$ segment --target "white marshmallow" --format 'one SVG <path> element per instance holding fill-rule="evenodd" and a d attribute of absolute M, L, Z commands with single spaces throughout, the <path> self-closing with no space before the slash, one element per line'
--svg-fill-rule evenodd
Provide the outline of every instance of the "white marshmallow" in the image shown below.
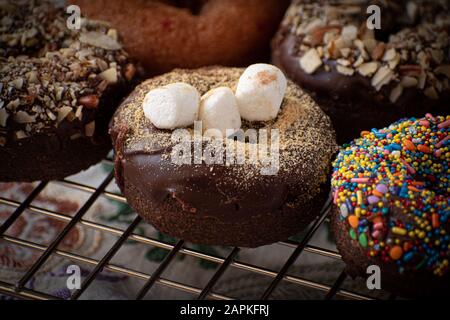
<path fill-rule="evenodd" d="M 210 90 L 202 96 L 200 104 L 199 120 L 202 121 L 203 132 L 210 129 L 220 130 L 223 137 L 226 137 L 226 131 L 229 130 L 237 131 L 241 126 L 241 119 L 235 96 L 232 90 L 227 87 L 221 87 Z"/>
<path fill-rule="evenodd" d="M 147 93 L 144 99 L 143 106 L 144 114 L 152 123 L 156 127 L 160 129 L 172 129 L 186 127 L 192 125 L 198 116 L 200 99 L 200 95 L 196 88 L 186 83 L 173 83 L 160 88 L 153 89 Z"/>
<path fill-rule="evenodd" d="M 287 82 L 286 78 L 280 69 L 272 65 L 264 64 L 255 64 L 248 67 L 240 77 L 236 91 L 236 96 L 240 112 L 242 118 L 249 121 L 267 121 L 276 118 L 282 103 L 287 86 Z"/>

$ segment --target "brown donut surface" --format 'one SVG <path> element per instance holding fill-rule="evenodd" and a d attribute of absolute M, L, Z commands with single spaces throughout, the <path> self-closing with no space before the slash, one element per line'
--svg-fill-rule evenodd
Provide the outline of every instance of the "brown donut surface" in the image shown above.
<path fill-rule="evenodd" d="M 450 246 L 449 175 L 450 156 L 448 150 L 450 135 L 450 116 L 435 116 L 428 114 L 421 118 L 409 118 L 400 120 L 385 128 L 374 130 L 341 149 L 333 165 L 332 188 L 334 203 L 332 214 L 331 225 L 335 235 L 337 247 L 347 265 L 348 275 L 368 278 L 367 267 L 372 266 L 379 266 L 380 288 L 404 297 L 446 297 L 450 288 L 450 276 L 449 269 Z"/>
<path fill-rule="evenodd" d="M 449 30 L 450 26 L 449 1 L 348 1 L 344 3 L 325 0 L 318 1 L 296 0 L 292 4 L 273 43 L 273 60 L 293 80 L 311 93 L 315 99 L 332 120 L 340 143 L 348 142 L 359 135 L 361 131 L 386 126 L 402 117 L 419 116 L 427 112 L 447 113 L 450 96 L 450 56 L 449 52 L 450 44 Z M 366 9 L 371 4 L 377 4 L 381 10 L 381 30 L 368 30 L 366 23 L 367 18 Z"/>
<path fill-rule="evenodd" d="M 109 121 L 121 97 L 125 95 L 135 72 L 135 68 L 129 61 L 127 54 L 117 40 L 117 32 L 105 24 L 86 20 L 79 30 L 70 31 L 66 25 L 67 16 L 64 8 L 57 8 L 45 1 L 32 1 L 20 3 L 13 1 L 5 1 L 0 8 L 0 14 L 3 18 L 0 35 L 0 181 L 28 181 L 60 179 L 85 169 L 101 160 L 111 148 L 107 130 Z"/>
<path fill-rule="evenodd" d="M 276 30 L 288 4 L 286 0 L 217 0 L 173 1 L 132 0 L 128 1 L 104 0 L 93 1 L 83 0 L 71 0 L 71 2 L 80 6 L 82 12 L 91 18 L 109 21 L 115 27 L 123 32 L 125 47 L 132 57 L 142 62 L 149 73 L 154 74 L 160 74 L 176 68 L 193 68 L 212 65 L 243 66 L 269 57 L 269 42 Z"/>
<path fill-rule="evenodd" d="M 246 163 L 242 165 L 202 164 L 175 165 L 171 159 L 171 150 L 174 145 L 171 139 L 172 131 L 156 129 L 144 115 L 142 104 L 146 93 L 153 88 L 177 82 L 186 82 L 197 88 L 201 94 L 219 86 L 227 86 L 234 89 L 244 69 L 215 67 L 195 70 L 178 70 L 149 80 L 138 86 L 119 108 L 113 119 L 111 130 L 115 152 L 116 179 L 130 205 L 147 221 L 163 232 L 189 241 L 206 244 L 254 247 L 285 239 L 295 234 L 312 221 L 324 203 L 328 193 L 328 177 L 331 159 L 336 150 L 334 133 L 328 118 L 307 94 L 290 81 L 278 118 L 270 122 L 244 124 L 243 128 L 280 129 L 280 141 L 279 171 L 274 175 L 262 175 L 258 164 Z"/>

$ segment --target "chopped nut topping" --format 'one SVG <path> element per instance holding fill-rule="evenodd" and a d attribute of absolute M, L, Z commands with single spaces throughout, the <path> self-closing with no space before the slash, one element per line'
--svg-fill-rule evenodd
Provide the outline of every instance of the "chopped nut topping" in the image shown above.
<path fill-rule="evenodd" d="M 78 103 L 82 105 L 88 109 L 96 109 L 99 103 L 99 98 L 95 95 L 87 95 L 89 96 L 84 96 L 79 99 L 78 102 Z"/>
<path fill-rule="evenodd" d="M 377 45 L 377 41 L 375 39 L 371 38 L 369 39 L 367 39 L 363 40 L 363 42 L 364 46 L 369 53 L 372 53 L 375 48 Z"/>
<path fill-rule="evenodd" d="M 35 116 L 32 116 L 27 113 L 23 111 L 19 111 L 15 114 L 14 119 L 17 123 L 31 123 L 36 121 Z"/>
<path fill-rule="evenodd" d="M 418 84 L 419 83 L 417 79 L 413 77 L 408 76 L 404 76 L 401 80 L 401 85 L 405 88 L 416 87 Z"/>
<path fill-rule="evenodd" d="M 127 64 L 124 69 L 124 76 L 127 81 L 131 81 L 134 77 L 136 73 L 136 66 L 135 68 L 134 64 Z"/>
<path fill-rule="evenodd" d="M 322 61 L 316 49 L 312 48 L 314 49 L 311 49 L 303 55 L 304 56 L 300 58 L 300 64 L 303 69 L 306 73 L 311 74 L 315 72 L 322 64 Z"/>
<path fill-rule="evenodd" d="M 338 72 L 344 75 L 348 76 L 352 76 L 354 74 L 354 70 L 351 68 L 340 65 L 336 65 L 338 66 L 336 67 Z"/>
<path fill-rule="evenodd" d="M 110 68 L 106 70 L 99 74 L 100 78 L 104 79 L 105 80 L 110 84 L 114 84 L 117 83 L 118 79 L 117 69 L 115 68 Z"/>
<path fill-rule="evenodd" d="M 16 131 L 15 134 L 16 139 L 19 140 L 27 138 L 29 136 L 22 130 L 18 130 L 20 131 Z"/>
<path fill-rule="evenodd" d="M 395 48 L 391 48 L 386 51 L 385 52 L 382 59 L 384 61 L 390 61 L 396 58 L 397 54 Z"/>
<path fill-rule="evenodd" d="M 22 87 L 24 82 L 22 78 L 18 78 L 14 80 L 10 82 L 10 84 L 17 89 L 19 89 L 19 91 Z"/>
<path fill-rule="evenodd" d="M 363 76 L 371 76 L 377 71 L 379 64 L 378 62 L 367 62 L 369 63 L 365 63 L 358 67 L 358 72 Z"/>
<path fill-rule="evenodd" d="M 79 119 L 81 122 L 82 118 L 82 114 L 83 106 L 78 106 L 78 107 L 75 113 L 75 117 Z"/>
<path fill-rule="evenodd" d="M 371 58 L 374 60 L 380 60 L 384 54 L 385 48 L 386 47 L 385 43 L 381 42 L 379 42 L 375 47 L 373 50 L 371 54 Z"/>
<path fill-rule="evenodd" d="M 359 1 L 353 2 L 328 1 L 320 2 L 296 0 L 292 3 L 282 24 L 302 41 L 294 48 L 301 59 L 300 64 L 305 73 L 313 74 L 326 61 L 334 60 L 337 72 L 348 75 L 355 71 L 366 77 L 372 77 L 371 82 L 376 90 L 380 90 L 384 85 L 388 87 L 380 93 L 391 97 L 391 101 L 397 101 L 405 88 L 416 88 L 427 92 L 427 96 L 434 98 L 449 89 L 450 69 L 449 57 L 450 45 L 450 22 L 448 2 L 443 1 L 432 5 L 412 1 L 406 3 L 404 15 L 397 19 L 406 21 L 400 31 L 390 34 L 387 42 L 376 39 L 374 30 L 370 30 L 366 27 L 364 11 L 365 5 Z M 391 6 L 391 1 L 377 1 L 384 8 Z M 323 66 L 327 72 L 332 70 L 327 63 Z"/>
<path fill-rule="evenodd" d="M 338 59 L 337 62 L 339 65 L 346 66 L 350 66 L 351 64 L 351 62 L 349 60 L 345 59 Z"/>
<path fill-rule="evenodd" d="M 399 71 L 401 75 L 417 77 L 419 77 L 422 71 L 422 68 L 418 65 L 402 65 L 399 67 Z"/>
<path fill-rule="evenodd" d="M 393 73 L 388 67 L 384 66 L 379 69 L 373 77 L 371 81 L 372 86 L 378 91 L 382 88 L 381 87 L 389 83 L 391 79 L 392 79 L 394 74 Z"/>
<path fill-rule="evenodd" d="M 361 55 L 357 58 L 357 59 L 353 65 L 353 67 L 357 68 L 361 66 L 364 62 L 364 60 Z"/>
<path fill-rule="evenodd" d="M 118 39 L 118 33 L 116 29 L 109 29 L 107 33 L 107 37 L 108 36 L 117 41 Z"/>
<path fill-rule="evenodd" d="M 72 107 L 64 106 L 66 107 L 63 107 L 58 110 L 57 123 L 61 123 L 68 115 L 72 110 Z"/>
<path fill-rule="evenodd" d="M 344 41 L 348 43 L 350 43 L 357 38 L 357 36 L 358 30 L 356 26 L 352 25 L 348 25 L 342 28 L 342 30 L 341 35 Z"/>

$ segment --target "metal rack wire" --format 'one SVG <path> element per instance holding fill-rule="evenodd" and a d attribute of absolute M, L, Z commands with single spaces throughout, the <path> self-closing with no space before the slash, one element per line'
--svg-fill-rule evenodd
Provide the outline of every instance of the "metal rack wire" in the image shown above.
<path fill-rule="evenodd" d="M 339 260 L 341 256 L 336 252 L 320 247 L 309 244 L 311 238 L 328 217 L 331 200 L 329 199 L 317 218 L 310 226 L 303 238 L 300 242 L 287 240 L 279 243 L 293 249 L 292 253 L 278 272 L 264 267 L 240 261 L 236 258 L 241 248 L 233 248 L 225 258 L 186 247 L 184 241 L 180 240 L 175 244 L 144 236 L 135 233 L 136 226 L 142 221 L 138 215 L 127 228 L 123 230 L 85 219 L 84 216 L 100 195 L 126 204 L 126 199 L 120 194 L 107 191 L 107 187 L 113 179 L 112 170 L 97 188 L 67 180 L 57 181 L 60 185 L 87 193 L 89 197 L 82 207 L 72 216 L 31 204 L 47 185 L 47 182 L 39 182 L 24 201 L 20 202 L 0 196 L 0 204 L 15 207 L 14 211 L 0 227 L 0 239 L 10 244 L 40 251 L 41 255 L 17 282 L 11 283 L 0 281 L 0 293 L 17 298 L 45 300 L 60 298 L 48 294 L 27 288 L 26 284 L 42 267 L 51 256 L 55 255 L 93 266 L 92 271 L 85 277 L 80 289 L 73 291 L 70 299 L 78 299 L 92 283 L 102 270 L 106 270 L 145 281 L 144 285 L 139 291 L 135 298 L 143 299 L 156 283 L 160 285 L 196 295 L 198 299 L 208 299 L 229 300 L 233 298 L 213 291 L 214 287 L 229 268 L 238 269 L 266 277 L 272 281 L 260 299 L 270 299 L 274 291 L 282 281 L 291 284 L 320 291 L 325 294 L 325 299 L 332 299 L 337 297 L 349 299 L 373 299 L 368 296 L 340 288 L 346 277 L 344 270 L 331 286 L 323 284 L 313 280 L 289 274 L 289 269 L 303 252 Z M 109 233 L 118 237 L 115 243 L 103 257 L 99 260 L 78 254 L 65 251 L 58 248 L 63 239 L 72 229 L 77 224 L 105 233 Z M 34 214 L 41 214 L 67 223 L 63 229 L 49 245 L 43 245 L 4 234 L 26 210 Z M 206 285 L 202 288 L 162 277 L 163 272 L 167 269 L 177 254 L 181 254 L 219 264 L 218 268 Z M 150 274 L 114 264 L 111 260 L 127 240 L 132 240 L 142 244 L 170 251 L 161 262 L 156 270 Z M 110 165 L 111 160 L 103 160 Z"/>

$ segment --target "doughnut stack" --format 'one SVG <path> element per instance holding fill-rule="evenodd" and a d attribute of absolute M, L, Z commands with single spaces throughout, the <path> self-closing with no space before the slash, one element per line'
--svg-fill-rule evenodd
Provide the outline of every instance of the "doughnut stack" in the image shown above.
<path fill-rule="evenodd" d="M 407 296 L 434 296 L 447 292 L 450 284 L 449 270 L 450 242 L 450 116 L 433 116 L 428 114 L 423 119 L 409 118 L 395 123 L 384 129 L 363 132 L 362 137 L 343 147 L 334 163 L 332 179 L 332 190 L 334 199 L 333 228 L 340 253 L 347 264 L 349 273 L 354 276 L 359 275 L 367 276 L 366 267 L 372 264 L 379 265 L 381 269 L 383 288 Z"/>

